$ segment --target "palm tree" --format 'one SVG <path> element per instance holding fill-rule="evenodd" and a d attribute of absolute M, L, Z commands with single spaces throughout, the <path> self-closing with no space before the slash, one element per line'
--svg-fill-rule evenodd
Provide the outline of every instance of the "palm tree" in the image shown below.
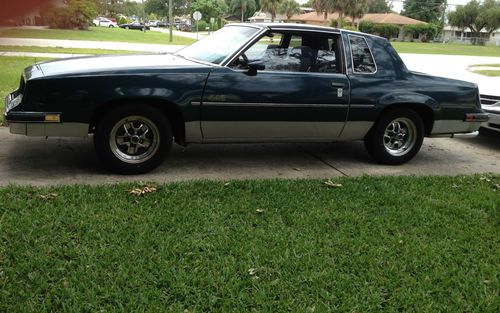
<path fill-rule="evenodd" d="M 325 22 L 328 18 L 328 13 L 333 13 L 335 10 L 333 4 L 334 0 L 314 0 L 312 6 L 316 11 L 318 15 L 322 13 L 323 13 L 324 18 Z"/>
<path fill-rule="evenodd" d="M 285 1 L 280 4 L 279 8 L 279 13 L 284 14 L 287 18 L 287 20 L 291 20 L 290 19 L 293 15 L 298 14 L 301 12 L 300 5 L 294 0 L 283 0 Z"/>
<path fill-rule="evenodd" d="M 348 5 L 346 13 L 352 18 L 352 25 L 355 26 L 355 20 L 364 16 L 364 15 L 368 10 L 368 2 L 371 0 L 358 0 L 354 1 L 350 1 L 349 5 Z M 357 29 L 359 29 L 359 22 L 356 26 Z"/>
<path fill-rule="evenodd" d="M 335 0 L 337 1 L 332 1 L 333 3 L 334 11 L 338 12 L 339 16 L 338 20 L 337 21 L 337 27 L 340 28 L 342 27 L 343 23 L 344 16 L 348 10 L 349 6 L 353 3 L 358 2 L 358 0 Z"/>
<path fill-rule="evenodd" d="M 245 14 L 250 11 L 255 11 L 256 5 L 256 4 L 255 0 L 231 0 L 230 5 L 230 10 L 235 14 L 241 12 L 241 22 L 244 22 L 245 18 Z"/>
<path fill-rule="evenodd" d="M 279 6 L 283 0 L 261 0 L 260 2 L 261 10 L 271 13 L 271 21 L 274 22 L 276 15 Z"/>

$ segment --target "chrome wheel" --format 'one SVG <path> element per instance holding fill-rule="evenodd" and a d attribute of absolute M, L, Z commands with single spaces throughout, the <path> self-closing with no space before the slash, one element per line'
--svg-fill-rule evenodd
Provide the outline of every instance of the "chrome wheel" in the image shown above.
<path fill-rule="evenodd" d="M 142 163 L 148 160 L 154 156 L 158 150 L 160 145 L 160 133 L 156 125 L 150 120 L 142 116 L 129 116 L 117 122 L 112 129 L 109 138 L 109 144 L 112 152 L 117 158 L 126 163 L 135 164 Z"/>
<path fill-rule="evenodd" d="M 416 127 L 412 120 L 405 118 L 397 118 L 389 123 L 385 130 L 383 140 L 384 146 L 386 150 L 390 155 L 395 156 L 401 156 L 406 154 L 412 149 L 416 142 L 417 138 L 416 134 L 417 132 Z"/>

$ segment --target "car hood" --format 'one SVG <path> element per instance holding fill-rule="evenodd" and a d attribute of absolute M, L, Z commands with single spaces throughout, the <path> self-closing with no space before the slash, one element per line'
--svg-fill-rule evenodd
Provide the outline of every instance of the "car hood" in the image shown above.
<path fill-rule="evenodd" d="M 108 55 L 88 57 L 81 57 L 55 60 L 36 64 L 25 69 L 25 76 L 27 80 L 45 77 L 103 75 L 111 74 L 155 72 L 162 71 L 169 69 L 183 72 L 188 71 L 208 71 L 211 66 L 188 60 L 181 57 L 170 54 L 144 54 L 140 55 Z"/>

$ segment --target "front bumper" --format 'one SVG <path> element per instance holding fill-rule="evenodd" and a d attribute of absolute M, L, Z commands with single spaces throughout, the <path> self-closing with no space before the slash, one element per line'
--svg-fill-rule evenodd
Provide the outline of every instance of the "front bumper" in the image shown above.
<path fill-rule="evenodd" d="M 5 111 L 3 115 L 3 125 L 9 127 L 10 133 L 28 136 L 53 137 L 84 137 L 88 136 L 89 130 L 89 124 L 83 123 L 62 122 L 60 112 L 34 112 L 12 111 L 19 104 L 22 99 L 22 95 L 16 95 L 16 92 L 15 92 L 8 95 L 5 100 Z"/>

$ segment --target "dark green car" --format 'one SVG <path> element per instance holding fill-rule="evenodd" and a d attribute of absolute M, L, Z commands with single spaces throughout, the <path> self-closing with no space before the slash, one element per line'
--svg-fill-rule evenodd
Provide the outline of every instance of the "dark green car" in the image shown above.
<path fill-rule="evenodd" d="M 424 137 L 475 132 L 488 117 L 481 109 L 477 85 L 466 82 L 436 77 L 409 71 L 388 41 L 376 36 L 330 28 L 292 24 L 232 24 L 174 54 L 87 57 L 47 62 L 28 67 L 23 73 L 19 89 L 7 97 L 5 120 L 9 123 L 11 133 L 32 136 L 70 136 L 83 137 L 93 133 L 96 149 L 103 162 L 114 171 L 122 173 L 143 173 L 155 168 L 164 160 L 174 141 L 182 145 L 193 143 L 298 142 L 321 142 L 364 140 L 369 153 L 379 162 L 387 164 L 401 164 L 409 160 L 419 151 Z"/>

